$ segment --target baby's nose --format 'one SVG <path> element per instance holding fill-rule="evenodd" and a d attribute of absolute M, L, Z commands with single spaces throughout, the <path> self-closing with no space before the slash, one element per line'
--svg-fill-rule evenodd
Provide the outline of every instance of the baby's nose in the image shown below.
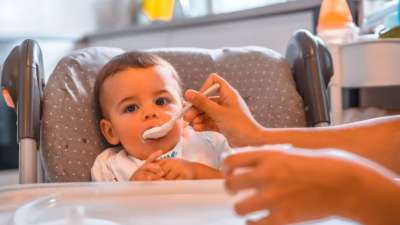
<path fill-rule="evenodd" d="M 158 116 L 156 112 L 148 112 L 150 113 L 146 113 L 144 116 L 144 119 L 147 120 L 153 118 L 157 118 Z"/>

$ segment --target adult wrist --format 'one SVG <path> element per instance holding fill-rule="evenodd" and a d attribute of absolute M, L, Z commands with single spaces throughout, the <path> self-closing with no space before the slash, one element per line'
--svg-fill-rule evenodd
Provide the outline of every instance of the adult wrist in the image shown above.
<path fill-rule="evenodd" d="M 399 223 L 400 219 L 400 185 L 394 181 L 393 178 L 385 176 L 385 175 L 375 171 L 370 171 L 366 173 L 362 171 L 354 178 L 358 180 L 357 185 L 353 190 L 353 196 L 349 197 L 350 201 L 348 201 L 350 207 L 348 207 L 346 212 L 342 212 L 344 216 L 358 221 L 366 225 L 394 225 Z"/>
<path fill-rule="evenodd" d="M 276 134 L 271 128 L 267 128 L 263 127 L 260 125 L 254 127 L 253 132 L 252 139 L 250 139 L 251 143 L 248 145 L 256 146 L 268 144 L 276 144 L 279 142 L 274 141 L 274 137 Z"/>
<path fill-rule="evenodd" d="M 267 144 L 267 140 L 265 138 L 263 129 L 257 126 L 254 126 L 247 130 L 248 131 L 244 130 L 240 131 L 241 132 L 247 134 L 240 137 L 240 141 L 235 143 L 238 143 L 233 147 L 238 147 L 255 146 Z"/>

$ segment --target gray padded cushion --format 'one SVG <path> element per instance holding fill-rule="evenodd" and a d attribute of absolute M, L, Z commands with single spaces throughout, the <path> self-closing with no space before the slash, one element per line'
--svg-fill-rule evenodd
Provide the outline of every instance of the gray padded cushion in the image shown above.
<path fill-rule="evenodd" d="M 89 49 L 77 50 L 60 60 L 53 73 L 50 77 L 44 90 L 42 114 L 42 132 L 41 150 L 46 179 L 51 182 L 76 181 L 86 181 L 90 180 L 90 169 L 96 157 L 104 148 L 95 116 L 94 85 L 97 74 L 103 65 L 116 55 L 123 53 L 121 49 L 101 48 L 87 48 Z"/>
<path fill-rule="evenodd" d="M 42 151 L 47 179 L 52 182 L 73 181 L 90 181 L 90 170 L 95 158 L 105 147 L 100 136 L 94 111 L 93 88 L 97 72 L 105 62 L 113 56 L 122 52 L 121 50 L 102 48 L 90 48 L 77 51 L 61 60 L 49 80 L 44 92 L 43 119 L 43 132 Z M 305 126 L 305 117 L 301 98 L 296 90 L 292 76 L 286 60 L 277 53 L 266 48 L 252 47 L 245 47 L 241 48 L 227 48 L 214 50 L 178 48 L 148 50 L 163 57 L 175 67 L 184 84 L 184 89 L 191 88 L 198 89 L 210 73 L 216 72 L 230 82 L 240 93 L 248 104 L 257 121 L 267 127 L 298 127 Z"/>
<path fill-rule="evenodd" d="M 240 47 L 236 48 L 227 48 L 212 50 L 175 48 L 150 50 L 165 59 L 173 65 L 182 79 L 184 86 L 184 90 L 188 88 L 198 90 L 210 73 L 216 72 L 227 80 L 234 87 L 239 90 L 240 93 L 249 106 L 251 112 L 259 123 L 267 127 L 294 127 L 305 126 L 305 117 L 302 100 L 296 90 L 293 78 L 289 67 L 285 59 L 281 57 L 279 53 L 266 48 L 256 47 Z"/>

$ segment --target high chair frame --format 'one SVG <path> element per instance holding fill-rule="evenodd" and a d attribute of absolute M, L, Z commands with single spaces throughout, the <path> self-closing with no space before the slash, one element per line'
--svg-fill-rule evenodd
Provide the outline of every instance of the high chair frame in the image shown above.
<path fill-rule="evenodd" d="M 32 40 L 26 40 L 13 49 L 4 63 L 1 73 L 1 86 L 5 95 L 15 103 L 15 109 L 18 116 L 17 124 L 19 151 L 19 181 L 21 184 L 38 182 L 38 175 L 42 169 L 38 168 L 38 162 L 37 151 L 39 147 L 40 135 L 41 110 L 42 106 L 41 98 L 44 86 L 43 61 L 40 47 L 36 41 Z M 320 39 L 304 29 L 295 32 L 289 42 L 286 54 L 286 58 L 288 62 L 295 80 L 297 90 L 303 98 L 306 121 L 308 126 L 325 126 L 330 124 L 330 120 L 328 107 L 327 88 L 330 79 L 333 74 L 333 67 L 330 53 Z"/>

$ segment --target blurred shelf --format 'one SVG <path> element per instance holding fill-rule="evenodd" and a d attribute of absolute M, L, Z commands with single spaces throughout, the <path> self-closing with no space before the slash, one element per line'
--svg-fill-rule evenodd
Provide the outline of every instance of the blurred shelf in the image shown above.
<path fill-rule="evenodd" d="M 399 69 L 398 59 L 400 58 L 400 39 L 378 39 L 374 40 L 358 41 L 357 42 L 346 44 L 340 46 L 341 62 L 341 79 L 342 87 L 349 88 L 369 87 L 392 86 L 400 85 L 400 77 L 398 73 Z"/>

